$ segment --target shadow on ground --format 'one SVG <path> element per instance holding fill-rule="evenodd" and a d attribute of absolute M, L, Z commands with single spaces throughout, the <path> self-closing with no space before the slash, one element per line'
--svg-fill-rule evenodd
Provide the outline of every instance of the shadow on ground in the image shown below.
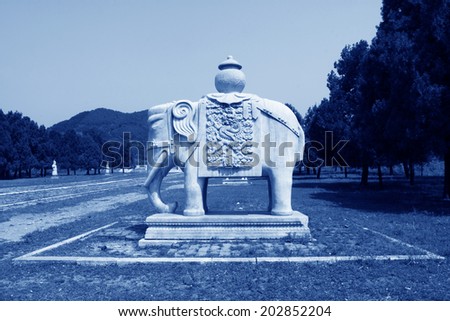
<path fill-rule="evenodd" d="M 361 211 L 376 212 L 386 212 L 398 214 L 417 212 L 421 212 L 428 215 L 450 215 L 450 201 L 445 200 L 441 197 L 443 188 L 443 182 L 441 177 L 420 177 L 412 187 L 406 180 L 390 179 L 385 179 L 381 189 L 376 180 L 372 180 L 368 186 L 361 186 L 358 180 L 352 179 L 328 179 L 314 180 L 308 179 L 296 180 L 293 193 L 298 189 L 317 189 L 317 191 L 312 193 L 311 198 L 317 200 L 322 200 L 331 202 L 338 206 Z"/>

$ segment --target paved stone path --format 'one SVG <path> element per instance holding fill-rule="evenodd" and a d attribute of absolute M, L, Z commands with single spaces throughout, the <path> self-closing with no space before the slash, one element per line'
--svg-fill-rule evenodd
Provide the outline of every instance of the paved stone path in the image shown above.
<path fill-rule="evenodd" d="M 279 241 L 265 241 L 217 242 L 211 241 L 213 242 L 191 243 L 185 243 L 173 244 L 167 252 L 166 256 L 173 257 L 242 257 L 278 256 L 303 256 L 315 254 L 320 248 L 312 242 L 307 242 L 304 244 Z"/>

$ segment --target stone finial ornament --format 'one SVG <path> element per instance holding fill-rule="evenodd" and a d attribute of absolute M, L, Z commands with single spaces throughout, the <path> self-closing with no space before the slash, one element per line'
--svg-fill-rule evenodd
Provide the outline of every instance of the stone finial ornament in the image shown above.
<path fill-rule="evenodd" d="M 215 86 L 218 92 L 223 93 L 231 93 L 235 92 L 239 93 L 243 91 L 246 83 L 245 74 L 241 71 L 242 65 L 238 62 L 231 56 L 228 56 L 226 60 L 221 63 L 218 67 L 220 71 L 218 73 L 215 77 Z"/>

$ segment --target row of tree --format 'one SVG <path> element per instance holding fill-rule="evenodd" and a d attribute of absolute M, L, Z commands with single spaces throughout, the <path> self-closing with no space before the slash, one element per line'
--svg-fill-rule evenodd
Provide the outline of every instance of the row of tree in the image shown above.
<path fill-rule="evenodd" d="M 77 170 L 81 168 L 86 169 L 86 173 L 89 174 L 92 168 L 95 174 L 99 171 L 102 159 L 101 148 L 103 141 L 100 134 L 93 129 L 85 133 L 76 133 L 73 129 L 63 133 L 46 129 L 43 125 L 40 126 L 28 117 L 23 117 L 21 113 L 15 112 L 4 113 L 0 108 L 0 179 L 19 178 L 24 176 L 31 177 L 37 171 L 40 176 L 46 176 L 51 167 L 53 160 L 57 160 L 58 167 L 67 171 L 68 176 L 72 170 L 75 175 Z"/>
<path fill-rule="evenodd" d="M 381 166 L 404 165 L 405 172 L 414 184 L 414 165 L 423 163 L 436 156 L 445 161 L 444 197 L 450 197 L 450 9 L 450 0 L 383 0 L 382 21 L 371 44 L 364 41 L 345 47 L 327 79 L 330 95 L 319 104 L 310 108 L 304 118 L 297 112 L 295 116 L 302 121 L 308 140 L 326 147 L 309 149 L 307 155 L 315 160 L 322 159 L 327 166 L 333 161 L 338 161 L 338 165 L 348 165 L 362 168 L 361 183 L 368 184 L 369 167 L 377 167 L 381 184 Z M 0 178 L 31 176 L 36 169 L 43 177 L 51 167 L 52 160 L 56 159 L 60 168 L 70 172 L 84 167 L 88 175 L 91 169 L 98 173 L 104 158 L 112 160 L 111 167 L 130 167 L 133 161 L 133 141 L 115 144 L 115 149 L 102 151 L 105 139 L 99 131 L 90 129 L 81 133 L 70 130 L 63 132 L 49 130 L 17 112 L 4 114 L 0 109 Z M 325 132 L 332 132 L 334 138 L 348 141 L 343 149 L 338 149 L 339 155 L 333 153 L 336 141 L 326 141 L 331 137 Z M 139 155 L 134 157 L 140 164 L 145 153 L 144 148 L 139 148 Z M 117 155 L 124 155 L 123 163 Z"/>
<path fill-rule="evenodd" d="M 376 36 L 370 45 L 365 40 L 344 48 L 328 78 L 327 83 L 330 92 L 329 98 L 325 99 L 318 105 L 311 107 L 304 118 L 304 126 L 309 140 L 324 142 L 326 131 L 332 131 L 335 137 L 348 140 L 348 144 L 342 150 L 343 157 L 350 165 L 362 168 L 361 184 L 368 184 L 369 167 L 377 166 L 381 183 L 381 165 L 391 166 L 395 164 L 403 164 L 408 177 L 414 184 L 414 164 L 423 163 L 436 156 L 444 160 L 445 165 L 444 182 L 444 197 L 450 197 L 450 4 L 450 0 L 383 0 L 382 21 L 378 27 Z M 321 158 L 326 156 L 319 153 Z"/>

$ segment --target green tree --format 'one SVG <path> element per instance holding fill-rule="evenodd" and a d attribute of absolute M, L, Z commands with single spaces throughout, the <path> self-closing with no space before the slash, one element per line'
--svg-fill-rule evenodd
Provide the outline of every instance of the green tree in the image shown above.
<path fill-rule="evenodd" d="M 298 111 L 296 107 L 289 103 L 285 103 L 285 104 L 294 114 L 297 119 L 297 120 L 302 127 L 304 126 L 304 121 L 302 116 L 299 111 Z"/>
<path fill-rule="evenodd" d="M 418 82 L 418 88 L 423 95 L 421 103 L 429 109 L 429 116 L 427 122 L 429 129 L 427 138 L 435 153 L 443 159 L 445 164 L 444 175 L 444 198 L 450 198 L 450 84 L 450 0 L 417 1 L 410 1 L 415 4 L 414 13 L 403 11 L 404 19 L 413 19 L 417 17 L 420 22 L 413 33 L 414 38 L 415 50 L 417 52 L 416 67 L 417 71 L 420 76 L 420 82 Z"/>
<path fill-rule="evenodd" d="M 63 161 L 67 164 L 67 171 L 72 170 L 74 175 L 76 175 L 76 170 L 80 167 L 80 163 L 81 145 L 80 138 L 74 130 L 69 130 L 63 134 L 63 143 L 62 147 L 60 151 L 64 157 Z"/>
<path fill-rule="evenodd" d="M 38 146 L 35 155 L 39 163 L 40 175 L 41 177 L 46 176 L 48 168 L 51 168 L 52 160 L 53 160 L 52 155 L 53 151 L 52 147 L 53 147 L 52 143 L 50 139 L 49 132 L 45 127 L 46 126 L 41 125 L 37 132 L 37 142 Z"/>
<path fill-rule="evenodd" d="M 428 140 L 428 123 L 430 112 L 430 100 L 427 81 L 423 74 L 419 73 L 417 67 L 417 47 L 415 42 L 418 29 L 421 23 L 420 8 L 421 1 L 389 1 L 384 2 L 382 13 L 383 19 L 378 29 L 377 35 L 372 44 L 372 51 L 379 70 L 383 70 L 383 76 L 381 80 L 385 85 L 383 90 L 378 90 L 378 100 L 376 111 L 383 122 L 382 138 L 385 142 L 386 153 L 392 161 L 402 162 L 409 171 L 405 170 L 410 179 L 412 185 L 414 181 L 414 164 L 426 162 L 431 154 L 431 147 Z"/>
<path fill-rule="evenodd" d="M 11 137 L 10 129 L 10 125 L 6 116 L 0 108 L 0 179 L 6 179 L 10 177 L 10 173 L 11 165 L 13 158 L 13 143 Z"/>
<path fill-rule="evenodd" d="M 368 181 L 369 168 L 373 163 L 375 155 L 374 143 L 372 106 L 374 101 L 372 84 L 368 83 L 371 78 L 367 77 L 371 71 L 368 67 L 369 52 L 370 48 L 368 43 L 363 40 L 353 45 L 347 46 L 342 50 L 340 59 L 334 64 L 335 70 L 330 73 L 328 77 L 328 87 L 330 91 L 329 105 L 329 109 L 334 111 L 335 118 L 334 120 L 333 131 L 350 140 L 349 148 L 352 152 L 348 156 L 349 160 L 357 166 L 362 168 L 361 184 L 366 185 Z"/>
<path fill-rule="evenodd" d="M 31 141 L 31 130 L 34 125 L 33 125 L 28 117 L 23 117 L 21 113 L 15 112 L 8 112 L 6 117 L 10 127 L 10 135 L 12 143 L 11 157 L 12 165 L 14 172 L 14 178 L 21 177 L 24 170 L 31 176 L 31 168 L 35 165 L 37 161 L 32 152 L 33 143 Z"/>
<path fill-rule="evenodd" d="M 49 145 L 49 149 L 48 156 L 50 160 L 51 164 L 53 160 L 57 161 L 59 168 L 67 170 L 67 175 L 70 175 L 70 157 L 68 152 L 66 153 L 67 148 L 65 145 L 64 136 L 60 132 L 52 130 L 48 130 Z"/>
<path fill-rule="evenodd" d="M 96 151 L 92 155 L 93 159 L 92 161 L 95 166 L 91 167 L 95 169 L 96 173 L 100 174 L 100 172 L 102 161 L 102 147 L 105 140 L 102 133 L 98 130 L 94 128 L 90 129 L 84 133 L 84 136 L 89 136 L 92 140 L 92 141 L 95 145 Z"/>
<path fill-rule="evenodd" d="M 101 149 L 98 145 L 90 135 L 85 135 L 80 138 L 80 165 L 86 170 L 86 174 L 90 176 L 90 170 L 94 168 L 94 174 L 96 174 L 100 166 L 101 160 Z"/>

